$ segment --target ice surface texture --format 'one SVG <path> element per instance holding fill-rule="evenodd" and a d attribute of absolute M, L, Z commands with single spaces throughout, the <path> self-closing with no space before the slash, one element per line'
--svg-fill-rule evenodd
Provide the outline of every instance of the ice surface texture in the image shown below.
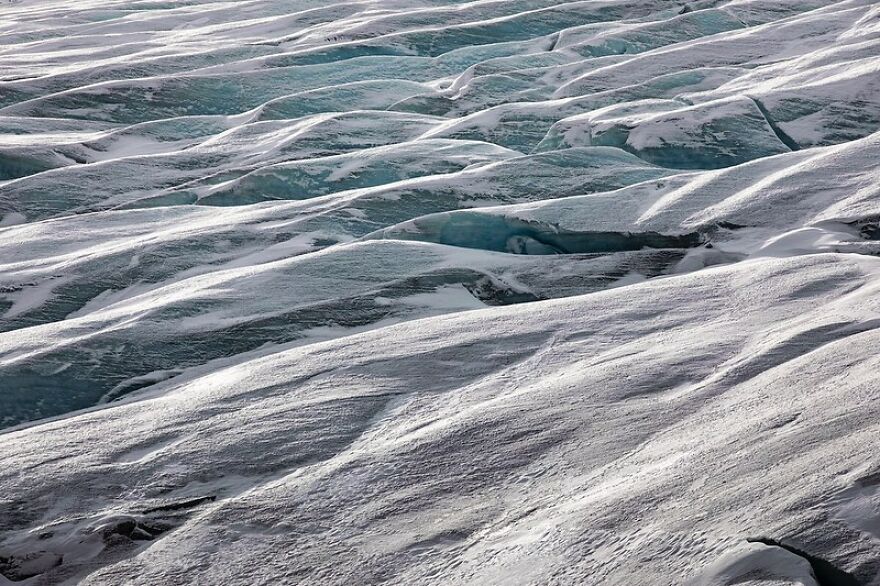
<path fill-rule="evenodd" d="M 880 480 L 876 335 L 880 316 L 880 20 L 880 5 L 874 0 L 344 0 L 146 1 L 17 0 L 0 4 L 0 459 L 0 583 L 173 584 L 803 584 L 880 584 Z"/>

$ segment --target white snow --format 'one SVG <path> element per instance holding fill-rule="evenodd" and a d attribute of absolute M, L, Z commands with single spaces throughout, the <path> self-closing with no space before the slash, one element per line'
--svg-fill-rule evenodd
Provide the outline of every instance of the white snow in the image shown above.
<path fill-rule="evenodd" d="M 880 358 L 880 8 L 875 0 L 351 0 L 142 2 L 130 0 L 20 0 L 0 4 L 0 541 L 0 585 L 96 584 L 538 584 L 735 586 L 880 584 Z"/>

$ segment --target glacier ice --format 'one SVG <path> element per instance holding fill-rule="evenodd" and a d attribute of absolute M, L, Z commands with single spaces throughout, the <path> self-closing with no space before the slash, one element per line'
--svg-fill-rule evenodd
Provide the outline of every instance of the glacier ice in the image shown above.
<path fill-rule="evenodd" d="M 0 584 L 375 584 L 874 584 L 880 580 L 880 506 L 875 339 L 880 316 L 880 8 L 875 0 L 279 0 L 148 2 L 136 0 L 18 0 L 0 5 L 0 429 Z"/>

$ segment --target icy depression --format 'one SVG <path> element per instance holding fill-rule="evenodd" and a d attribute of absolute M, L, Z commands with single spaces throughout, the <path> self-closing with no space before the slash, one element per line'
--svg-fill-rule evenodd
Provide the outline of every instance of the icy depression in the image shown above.
<path fill-rule="evenodd" d="M 880 5 L 876 0 L 223 0 L 9 0 L 0 8 L 0 585 L 97 584 L 509 585 L 844 586 L 880 584 Z"/>

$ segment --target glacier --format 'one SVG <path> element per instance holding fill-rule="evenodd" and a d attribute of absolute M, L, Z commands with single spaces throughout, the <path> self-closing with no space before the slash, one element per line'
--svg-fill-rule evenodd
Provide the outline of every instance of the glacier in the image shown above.
<path fill-rule="evenodd" d="M 11 0 L 0 4 L 0 460 L 0 584 L 505 584 L 835 586 L 880 585 L 880 361 L 873 346 L 880 335 L 880 6 L 870 0 Z"/>

